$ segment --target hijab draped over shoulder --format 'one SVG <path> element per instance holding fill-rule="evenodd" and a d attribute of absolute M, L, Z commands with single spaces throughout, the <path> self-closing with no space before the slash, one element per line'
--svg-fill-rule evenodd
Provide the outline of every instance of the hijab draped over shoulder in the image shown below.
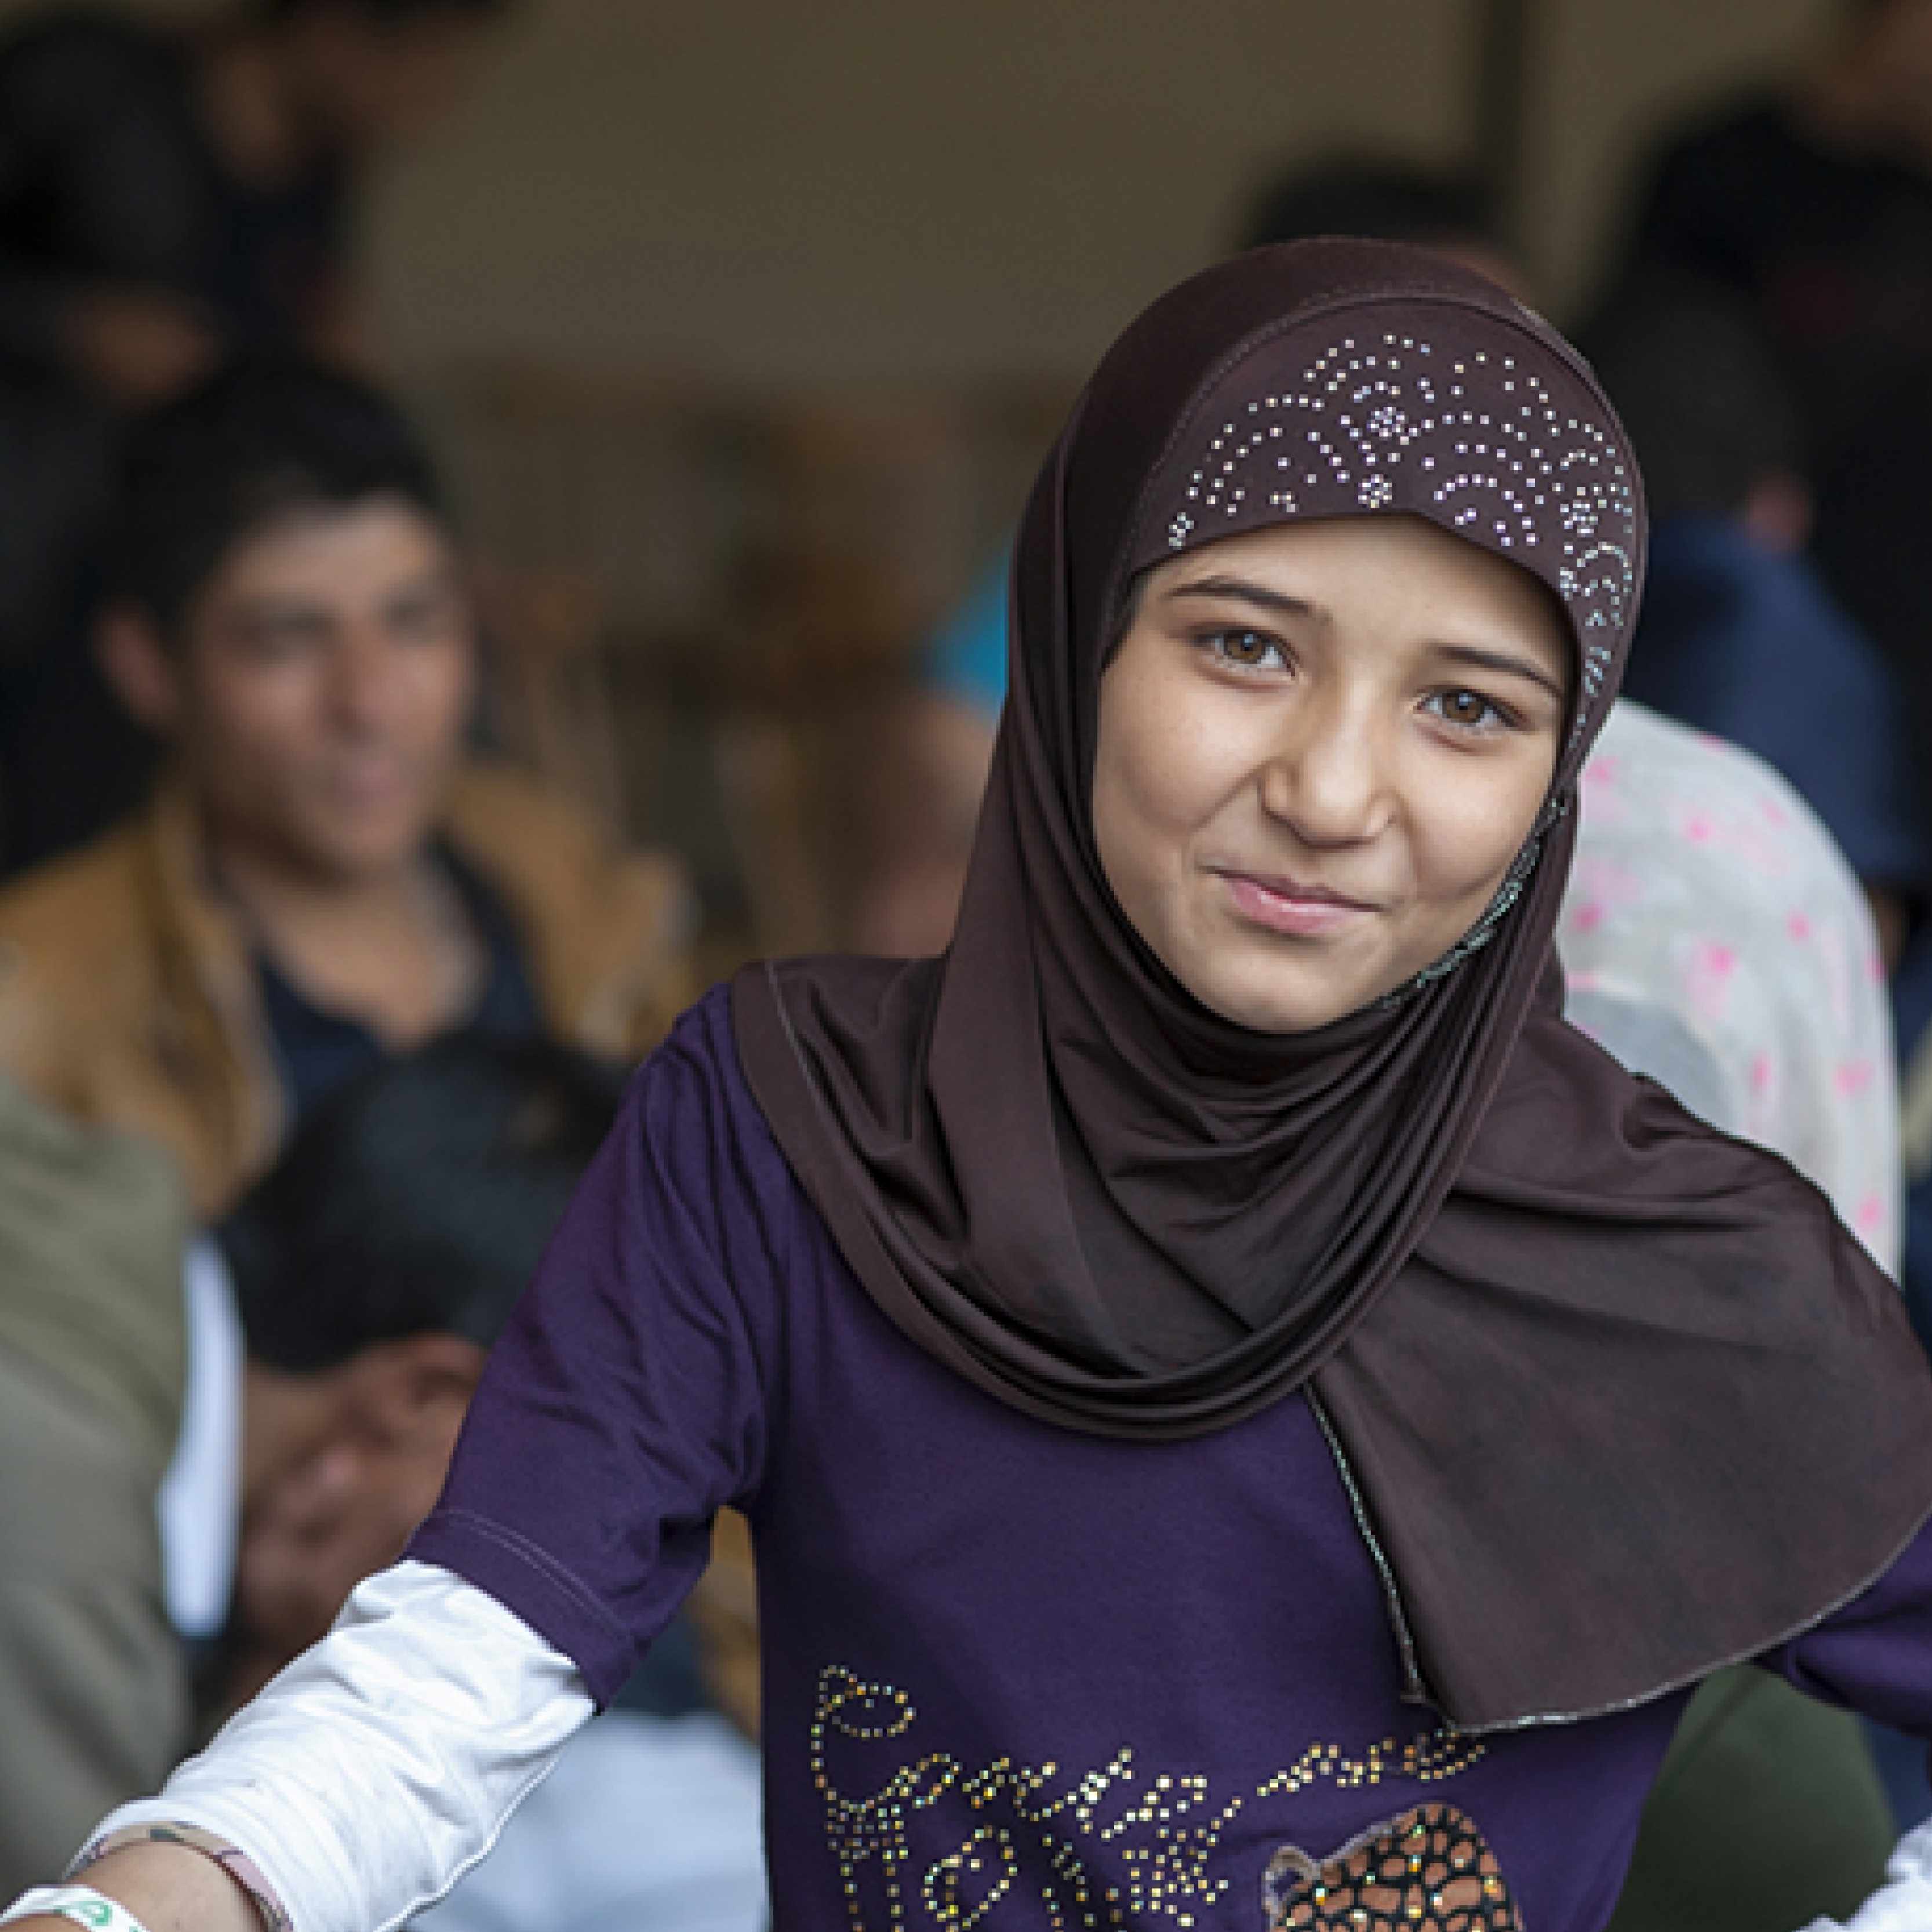
<path fill-rule="evenodd" d="M 1320 1417 L 1380 1570 L 1411 1694 L 1471 1730 L 1566 1718 L 1640 1702 L 1804 1629 L 1882 1574 L 1932 1508 L 1932 1384 L 1891 1286 L 1789 1167 L 1704 1126 L 1565 1024 L 1552 943 L 1571 848 L 1579 772 L 1616 688 L 1641 584 L 1644 524 L 1636 468 L 1622 431 L 1584 363 L 1545 323 L 1478 276 L 1414 249 L 1330 241 L 1256 251 L 1202 273 L 1155 304 L 1108 352 L 1045 466 L 1024 514 L 1014 568 L 1012 683 L 954 944 L 938 961 L 801 960 L 747 968 L 734 987 L 734 1027 L 746 1075 L 775 1136 L 866 1292 L 912 1341 L 1000 1401 L 1069 1429 L 1148 1440 L 1224 1429 L 1298 1391 Z M 1168 975 L 1120 913 L 1102 873 L 1089 811 L 1100 680 L 1142 572 L 1221 537 L 1301 518 L 1412 513 L 1532 572 L 1561 601 L 1575 642 L 1576 713 L 1543 814 L 1493 904 L 1464 940 L 1395 996 L 1313 1032 L 1268 1036 L 1210 1013 Z"/>

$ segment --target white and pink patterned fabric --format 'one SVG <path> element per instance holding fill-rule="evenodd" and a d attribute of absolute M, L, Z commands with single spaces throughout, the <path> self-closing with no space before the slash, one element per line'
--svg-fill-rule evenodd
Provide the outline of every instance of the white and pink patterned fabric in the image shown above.
<path fill-rule="evenodd" d="M 1782 778 L 1755 756 L 1624 700 L 1618 704 L 1582 778 L 1581 838 L 1557 937 L 1569 984 L 1569 1018 L 1634 1070 L 1652 1075 L 1713 1125 L 1780 1153 L 1826 1192 L 1882 1266 L 1897 1274 L 1900 1224 L 1898 1110 L 1883 970 L 1867 904 L 1844 860 L 1815 815 Z"/>

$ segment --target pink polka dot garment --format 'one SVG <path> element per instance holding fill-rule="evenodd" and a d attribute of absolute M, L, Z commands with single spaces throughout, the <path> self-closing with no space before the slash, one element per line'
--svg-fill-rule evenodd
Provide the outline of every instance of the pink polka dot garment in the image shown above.
<path fill-rule="evenodd" d="M 1870 918 L 1856 880 L 1821 823 L 1785 782 L 1755 756 L 1624 700 L 1616 706 L 1582 777 L 1580 841 L 1557 933 L 1573 1021 L 1636 1071 L 1652 1074 L 1714 1125 L 1780 1152 L 1822 1189 L 1882 1267 L 1896 1274 L 1900 1226 L 1897 1106 L 1883 976 Z"/>

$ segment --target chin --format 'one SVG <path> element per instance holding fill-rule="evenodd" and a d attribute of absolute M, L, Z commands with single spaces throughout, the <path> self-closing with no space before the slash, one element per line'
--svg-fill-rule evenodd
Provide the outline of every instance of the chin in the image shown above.
<path fill-rule="evenodd" d="M 1312 1032 L 1360 1009 L 1372 995 L 1356 999 L 1339 995 L 1299 996 L 1277 991 L 1262 992 L 1250 988 L 1230 988 L 1220 992 L 1196 993 L 1203 1004 L 1223 1018 L 1258 1034 L 1286 1035 Z"/>
<path fill-rule="evenodd" d="M 305 869 L 316 876 L 346 885 L 377 880 L 399 871 L 412 862 L 429 843 L 427 834 L 413 832 L 408 838 L 345 841 L 339 838 L 304 839 L 291 842 L 290 849 Z"/>
<path fill-rule="evenodd" d="M 1227 1021 L 1259 1034 L 1286 1035 L 1312 1032 L 1370 1005 L 1389 986 L 1402 982 L 1364 969 L 1363 963 L 1312 955 L 1300 944 L 1290 942 L 1279 950 L 1271 944 L 1262 950 L 1262 956 L 1237 962 L 1222 956 L 1202 974 L 1175 973 L 1200 1004 Z"/>
<path fill-rule="evenodd" d="M 359 819 L 342 813 L 320 814 L 290 826 L 287 848 L 314 872 L 348 880 L 376 876 L 407 865 L 434 842 L 434 816 L 413 806 L 406 812 L 386 812 Z"/>

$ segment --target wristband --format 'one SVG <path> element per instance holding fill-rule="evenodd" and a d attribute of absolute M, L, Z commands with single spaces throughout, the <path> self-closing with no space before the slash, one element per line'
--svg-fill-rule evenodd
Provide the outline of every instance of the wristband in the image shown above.
<path fill-rule="evenodd" d="M 88 1843 L 72 1862 L 64 1878 L 68 1885 L 84 1879 L 86 1871 L 112 1852 L 138 1844 L 170 1844 L 194 1851 L 212 1861 L 242 1891 L 258 1916 L 265 1932 L 293 1932 L 292 1924 L 274 1892 L 250 1859 L 218 1834 L 180 1822 L 154 1822 L 123 1826 Z M 143 1931 L 136 1921 L 136 1932 Z"/>
<path fill-rule="evenodd" d="M 0 1916 L 1 1924 L 33 1914 L 49 1914 L 64 1917 L 94 1932 L 147 1932 L 142 1923 L 118 1902 L 84 1885 L 68 1884 L 36 1888 L 27 1891 Z"/>

